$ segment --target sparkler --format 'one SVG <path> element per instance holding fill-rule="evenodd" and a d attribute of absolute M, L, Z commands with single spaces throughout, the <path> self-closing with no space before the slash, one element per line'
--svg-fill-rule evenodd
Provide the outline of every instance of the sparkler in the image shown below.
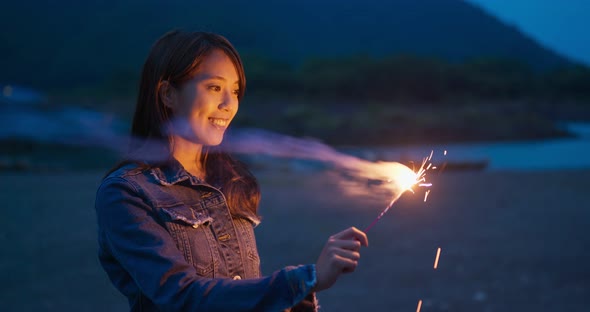
<path fill-rule="evenodd" d="M 430 183 L 426 183 L 426 173 L 432 166 L 431 160 L 434 152 L 432 150 L 428 157 L 424 158 L 420 167 L 416 172 L 405 166 L 398 163 L 389 163 L 391 174 L 391 178 L 388 182 L 394 183 L 397 191 L 389 204 L 373 221 L 364 231 L 365 233 L 372 228 L 387 212 L 401 196 L 401 195 L 407 191 L 414 193 L 412 187 L 416 185 L 420 187 L 429 187 L 433 185 Z M 428 195 L 427 191 L 424 201 L 425 201 Z"/>

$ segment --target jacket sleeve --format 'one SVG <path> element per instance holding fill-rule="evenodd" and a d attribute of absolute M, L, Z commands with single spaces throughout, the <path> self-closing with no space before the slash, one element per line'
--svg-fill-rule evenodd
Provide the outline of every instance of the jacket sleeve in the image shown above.
<path fill-rule="evenodd" d="M 200 277 L 193 266 L 186 261 L 170 235 L 164 227 L 156 221 L 155 211 L 141 197 L 139 187 L 120 177 L 111 177 L 104 181 L 97 192 L 96 209 L 100 241 L 100 248 L 111 254 L 134 282 L 142 293 L 158 306 L 163 311 L 279 311 L 290 307 L 304 299 L 315 284 L 315 268 L 312 264 L 293 267 L 287 267 L 268 276 L 256 279 L 238 280 Z M 106 270 L 114 284 L 122 280 Z M 125 285 L 115 285 L 120 289 Z"/>

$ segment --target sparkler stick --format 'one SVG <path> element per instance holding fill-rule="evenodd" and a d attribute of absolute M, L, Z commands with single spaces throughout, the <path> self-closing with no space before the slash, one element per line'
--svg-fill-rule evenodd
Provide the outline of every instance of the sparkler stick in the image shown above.
<path fill-rule="evenodd" d="M 396 198 L 394 198 L 390 203 L 378 216 L 378 217 L 374 219 L 372 223 L 364 230 L 365 233 L 369 230 L 386 214 L 388 210 L 392 207 L 396 200 Z"/>

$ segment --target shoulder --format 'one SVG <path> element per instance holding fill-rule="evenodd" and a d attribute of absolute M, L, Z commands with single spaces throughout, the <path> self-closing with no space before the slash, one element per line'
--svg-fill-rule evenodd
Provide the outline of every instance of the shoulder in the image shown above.
<path fill-rule="evenodd" d="M 118 198 L 121 196 L 132 196 L 141 197 L 143 187 L 142 186 L 146 181 L 145 176 L 147 169 L 135 163 L 127 163 L 117 168 L 106 175 L 102 180 L 97 190 L 96 197 L 96 202 L 97 204 L 106 198 Z"/>
<path fill-rule="evenodd" d="M 108 173 L 103 179 L 103 182 L 110 179 L 114 179 L 119 178 L 127 180 L 141 174 L 145 171 L 149 169 L 137 163 L 125 163 Z"/>
<path fill-rule="evenodd" d="M 148 182 L 146 177 L 148 176 L 151 169 L 149 166 L 136 163 L 126 163 L 108 173 L 103 179 L 99 187 L 99 191 L 103 187 L 117 182 L 121 182 L 132 185 L 134 188 L 138 189 L 140 185 Z"/>
<path fill-rule="evenodd" d="M 175 205 L 184 202 L 191 203 L 199 199 L 200 191 L 193 187 L 186 187 L 187 184 L 194 184 L 190 181 L 190 177 L 181 167 L 170 165 L 148 165 L 133 163 L 128 163 L 109 173 L 102 181 L 97 192 L 97 203 L 106 198 L 117 198 L 122 199 L 126 202 L 129 202 L 130 198 L 139 199 L 151 207 L 156 208 Z"/>
<path fill-rule="evenodd" d="M 95 204 L 99 225 L 105 228 L 121 220 L 131 220 L 139 216 L 144 216 L 150 214 L 153 209 L 153 199 L 150 195 L 149 191 L 151 182 L 149 180 L 149 167 L 131 163 L 123 165 L 109 173 L 104 177 L 99 186 L 96 193 Z"/>

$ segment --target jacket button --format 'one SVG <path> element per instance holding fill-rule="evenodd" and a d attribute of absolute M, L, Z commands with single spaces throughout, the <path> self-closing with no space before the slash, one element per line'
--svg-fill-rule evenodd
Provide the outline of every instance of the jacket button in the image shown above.
<path fill-rule="evenodd" d="M 239 275 L 235 275 L 233 278 L 233 280 L 241 280 L 241 277 Z"/>

